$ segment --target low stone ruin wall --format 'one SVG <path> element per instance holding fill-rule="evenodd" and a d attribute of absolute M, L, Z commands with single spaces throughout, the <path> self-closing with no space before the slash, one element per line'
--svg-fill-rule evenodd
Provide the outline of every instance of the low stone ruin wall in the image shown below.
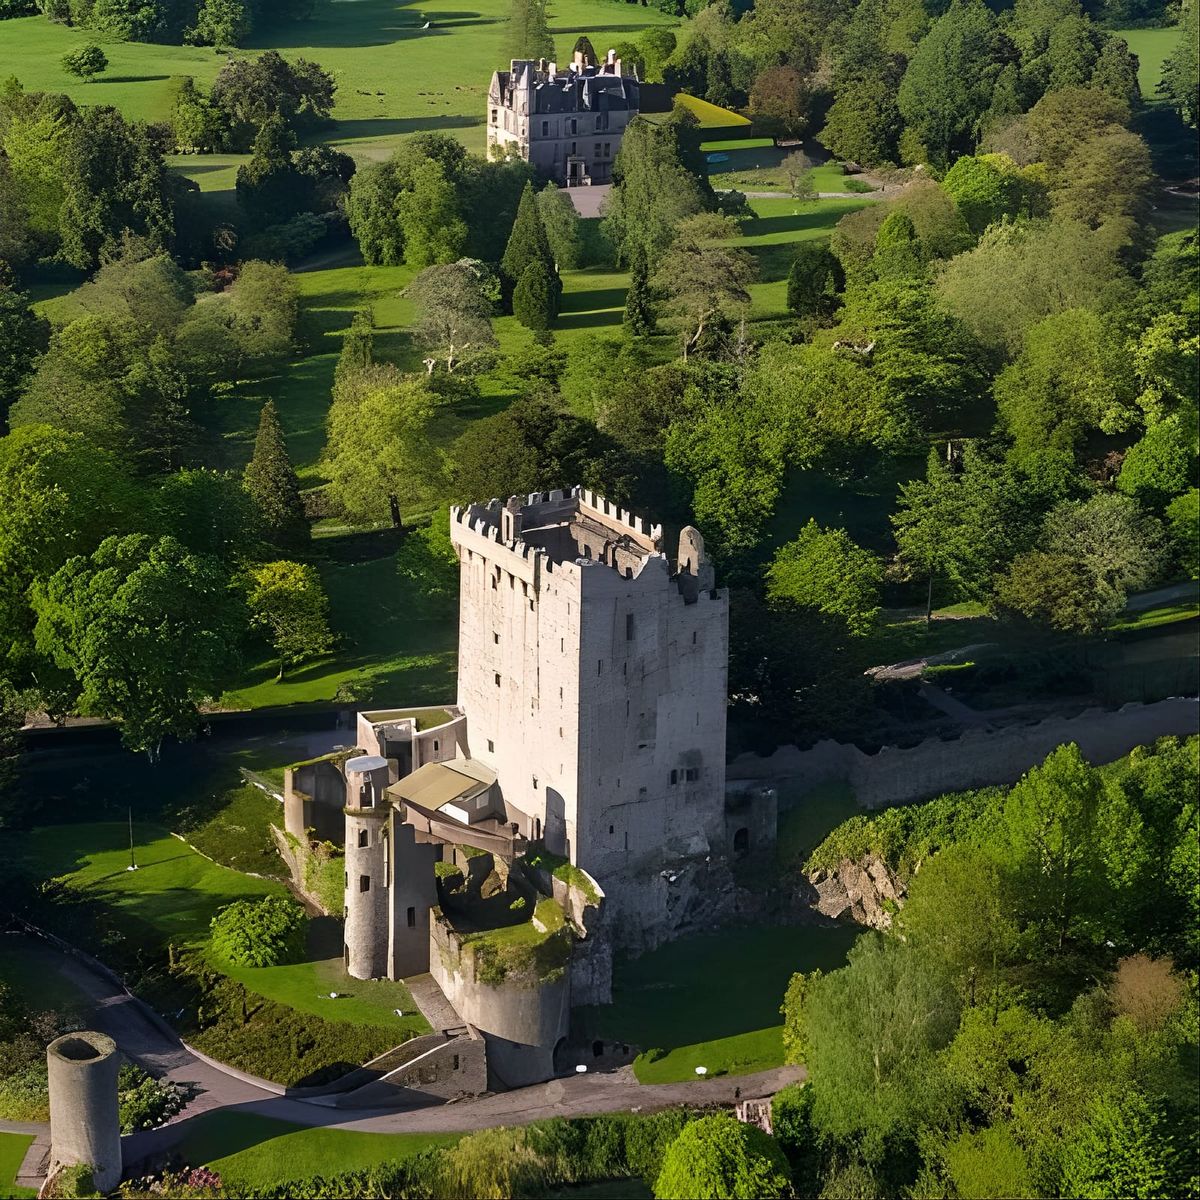
<path fill-rule="evenodd" d="M 742 753 L 727 767 L 729 780 L 788 779 L 805 791 L 832 780 L 845 781 L 853 791 L 859 804 L 869 809 L 927 799 L 944 793 L 1015 782 L 1061 744 L 1076 742 L 1089 763 L 1102 764 L 1117 760 L 1135 747 L 1168 735 L 1186 736 L 1200 732 L 1200 701 L 1194 698 L 1172 698 L 1148 705 L 1128 704 L 1115 711 L 1090 708 L 1073 717 L 1055 717 L 1032 723 L 966 731 L 957 739 L 930 738 L 911 748 L 884 747 L 872 755 L 855 746 L 824 739 L 806 752 L 794 746 L 782 747 L 766 758 Z"/>

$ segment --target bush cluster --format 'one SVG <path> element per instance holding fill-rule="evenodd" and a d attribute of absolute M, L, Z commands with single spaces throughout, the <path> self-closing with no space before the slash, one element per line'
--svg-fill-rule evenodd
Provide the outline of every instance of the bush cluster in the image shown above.
<path fill-rule="evenodd" d="M 211 922 L 212 933 L 211 944 L 214 955 L 220 960 L 236 966 L 267 967 L 300 961 L 305 949 L 306 920 L 303 908 L 292 900 L 282 897 L 268 897 L 257 901 L 238 901 L 220 910 Z"/>
<path fill-rule="evenodd" d="M 121 1067 L 118 1078 L 119 1114 L 122 1133 L 126 1134 L 156 1128 L 181 1111 L 187 1101 L 186 1093 L 179 1085 L 158 1080 L 136 1065 L 128 1063 Z"/>

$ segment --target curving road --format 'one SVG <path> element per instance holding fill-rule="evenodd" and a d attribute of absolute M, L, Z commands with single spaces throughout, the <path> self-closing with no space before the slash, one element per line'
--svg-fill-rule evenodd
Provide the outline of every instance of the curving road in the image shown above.
<path fill-rule="evenodd" d="M 612 1072 L 576 1075 L 500 1094 L 406 1110 L 331 1108 L 318 1097 L 303 1099 L 278 1095 L 271 1084 L 217 1067 L 195 1055 L 144 1006 L 83 960 L 51 947 L 56 972 L 88 999 L 90 1026 L 113 1037 L 122 1051 L 158 1077 L 193 1086 L 196 1093 L 183 1112 L 162 1128 L 122 1139 L 127 1167 L 167 1150 L 186 1135 L 188 1123 L 204 1113 L 220 1109 L 252 1113 L 310 1127 L 325 1126 L 368 1132 L 465 1132 L 501 1125 L 523 1124 L 553 1116 L 578 1116 L 620 1111 L 649 1111 L 684 1102 L 700 1105 L 733 1103 L 736 1091 L 749 1096 L 763 1096 L 804 1078 L 803 1068 L 785 1067 L 750 1075 L 721 1077 L 684 1083 L 640 1085 L 629 1066 Z M 20 1177 L 22 1184 L 37 1179 L 38 1165 L 46 1150 L 46 1126 L 0 1121 L 0 1132 L 31 1132 L 41 1135 L 30 1151 Z"/>

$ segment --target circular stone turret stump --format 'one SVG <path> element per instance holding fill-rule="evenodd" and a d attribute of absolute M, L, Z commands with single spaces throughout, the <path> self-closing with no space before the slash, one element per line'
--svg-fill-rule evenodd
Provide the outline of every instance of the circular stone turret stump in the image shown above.
<path fill-rule="evenodd" d="M 99 1032 L 81 1031 L 59 1037 L 47 1047 L 51 1140 L 50 1173 L 59 1167 L 83 1164 L 91 1169 L 95 1188 L 103 1194 L 114 1189 L 121 1180 L 122 1166 L 117 1079 L 121 1058 L 113 1039 Z"/>

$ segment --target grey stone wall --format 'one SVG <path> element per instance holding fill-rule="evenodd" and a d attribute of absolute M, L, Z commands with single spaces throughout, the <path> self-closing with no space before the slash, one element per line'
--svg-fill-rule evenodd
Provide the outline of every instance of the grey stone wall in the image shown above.
<path fill-rule="evenodd" d="M 1147 705 L 1130 704 L 1114 711 L 1091 708 L 1073 717 L 1054 717 L 1035 723 L 983 730 L 973 729 L 952 740 L 929 739 L 910 749 L 886 747 L 871 755 L 854 746 L 825 740 L 805 752 L 789 745 L 762 759 L 751 754 L 739 755 L 727 769 L 731 780 L 789 779 L 806 791 L 828 780 L 842 780 L 851 787 L 859 803 L 870 809 L 931 798 L 939 794 L 986 786 L 1012 784 L 1061 744 L 1076 742 L 1087 760 L 1098 765 L 1114 761 L 1136 747 L 1167 735 L 1186 736 L 1200 732 L 1200 703 L 1194 698 L 1174 698 Z"/>
<path fill-rule="evenodd" d="M 382 1106 L 397 1107 L 478 1094 L 486 1090 L 488 1085 L 486 1042 L 478 1031 L 468 1026 L 463 1031 L 431 1033 L 406 1043 L 404 1061 L 381 1078 L 340 1097 L 337 1106 L 352 1108 Z"/>

